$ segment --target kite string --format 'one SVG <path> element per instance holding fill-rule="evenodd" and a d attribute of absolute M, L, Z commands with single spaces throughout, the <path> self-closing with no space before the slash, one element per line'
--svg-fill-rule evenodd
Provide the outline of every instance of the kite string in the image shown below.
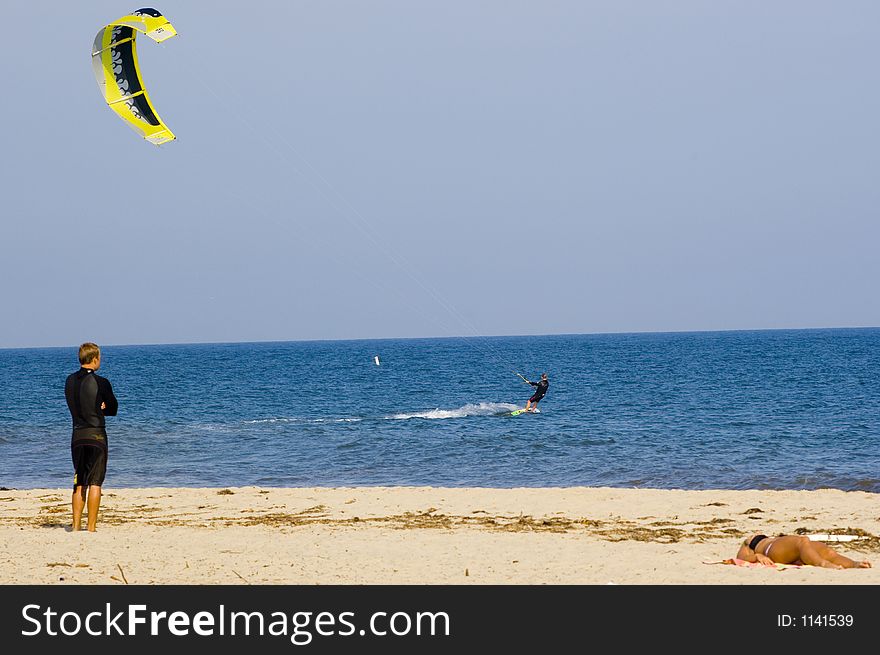
<path fill-rule="evenodd" d="M 465 317 L 448 301 L 416 274 L 412 266 L 405 257 L 394 250 L 376 236 L 364 215 L 356 208 L 329 182 L 325 176 L 271 125 L 266 125 L 277 141 L 282 144 L 302 162 L 321 183 L 320 186 L 269 139 L 239 112 L 232 109 L 231 113 L 269 148 L 283 164 L 296 173 L 311 187 L 344 219 L 361 233 L 395 265 L 402 271 L 424 292 L 469 331 L 486 353 L 512 370 L 509 360 Z M 210 94 L 216 98 L 218 105 L 230 109 L 228 101 L 224 101 L 202 76 L 196 77 Z M 197 49 L 187 45 L 186 47 L 199 61 L 198 69 L 204 71 L 211 70 L 201 58 Z M 449 327 L 434 316 L 434 321 L 450 332 Z M 423 316 L 427 316 L 410 303 L 406 303 Z M 363 276 L 375 287 L 376 283 Z"/>
<path fill-rule="evenodd" d="M 353 270 L 359 279 L 369 284 L 380 294 L 396 296 L 401 302 L 414 312 L 429 321 L 433 320 L 440 322 L 436 317 L 428 316 L 421 308 L 414 304 L 398 289 L 387 285 L 371 276 L 366 275 L 360 268 L 349 266 L 349 270 Z M 244 206 L 255 211 L 261 216 L 280 225 L 281 221 L 276 218 L 279 214 L 277 207 L 271 206 L 264 200 L 245 196 L 235 192 L 232 185 L 220 185 L 223 191 L 228 197 L 238 200 Z M 298 238 L 309 243 L 322 252 L 322 256 L 332 260 L 341 268 L 350 263 L 343 260 L 329 244 L 307 230 L 300 230 L 297 234 Z M 449 324 L 441 323 L 442 328 L 450 329 Z M 211 161 L 207 155 L 203 155 L 206 161 Z M 262 207 L 254 206 L 262 202 Z"/>

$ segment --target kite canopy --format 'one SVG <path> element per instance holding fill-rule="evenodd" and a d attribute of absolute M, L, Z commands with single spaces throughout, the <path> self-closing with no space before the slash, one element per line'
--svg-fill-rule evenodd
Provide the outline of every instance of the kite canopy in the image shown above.
<path fill-rule="evenodd" d="M 107 25 L 97 32 L 92 51 L 92 63 L 99 89 L 108 105 L 121 119 L 146 140 L 157 145 L 174 140 L 175 136 L 160 119 L 151 102 L 141 79 L 135 44 L 137 31 L 159 43 L 177 34 L 174 28 L 160 12 L 151 8 L 142 8 Z"/>

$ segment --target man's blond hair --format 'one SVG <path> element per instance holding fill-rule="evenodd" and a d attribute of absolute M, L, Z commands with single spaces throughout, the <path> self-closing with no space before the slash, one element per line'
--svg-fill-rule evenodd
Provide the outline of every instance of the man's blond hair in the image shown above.
<path fill-rule="evenodd" d="M 100 349 L 95 343 L 87 342 L 80 345 L 78 353 L 79 361 L 83 366 L 92 362 L 100 355 Z"/>

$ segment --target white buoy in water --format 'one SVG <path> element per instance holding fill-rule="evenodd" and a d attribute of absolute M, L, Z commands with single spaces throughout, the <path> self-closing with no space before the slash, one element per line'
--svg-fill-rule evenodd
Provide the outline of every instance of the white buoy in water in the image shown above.
<path fill-rule="evenodd" d="M 381 365 L 380 364 L 379 356 L 377 355 L 375 356 L 374 357 L 374 361 L 377 366 Z"/>

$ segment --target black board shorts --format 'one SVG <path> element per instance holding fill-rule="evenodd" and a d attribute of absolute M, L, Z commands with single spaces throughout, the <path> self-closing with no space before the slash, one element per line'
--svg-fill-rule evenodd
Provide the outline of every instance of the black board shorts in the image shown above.
<path fill-rule="evenodd" d="M 86 444 L 78 444 L 71 447 L 73 465 L 75 471 L 73 483 L 73 487 L 94 485 L 99 486 L 103 484 L 106 472 L 107 460 L 107 449 L 98 445 Z"/>
<path fill-rule="evenodd" d="M 528 399 L 531 402 L 536 403 L 541 400 L 544 396 L 544 394 L 540 394 L 536 393 Z"/>

